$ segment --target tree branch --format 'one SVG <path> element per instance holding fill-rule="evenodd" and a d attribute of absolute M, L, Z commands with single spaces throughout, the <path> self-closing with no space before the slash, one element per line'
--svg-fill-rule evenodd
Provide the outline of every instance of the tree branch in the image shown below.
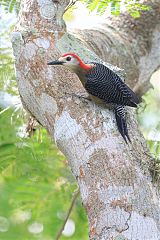
<path fill-rule="evenodd" d="M 63 224 L 58 233 L 56 237 L 56 240 L 59 240 L 61 236 L 63 231 L 68 219 L 69 219 L 71 213 L 75 204 L 76 199 L 77 199 L 80 192 L 79 189 L 74 193 L 71 204 L 64 220 Z"/>
<path fill-rule="evenodd" d="M 59 66 L 52 68 L 47 65 L 48 61 L 56 59 L 61 54 L 65 52 L 75 52 L 86 61 L 101 61 L 94 52 L 104 59 L 110 62 L 117 62 L 120 67 L 125 67 L 130 85 L 134 87 L 138 84 L 143 85 L 148 83 L 150 75 L 160 63 L 158 47 L 159 39 L 159 20 L 157 0 L 151 2 L 157 6 L 149 15 L 142 15 L 138 22 L 124 14 L 114 20 L 110 20 L 112 24 L 95 29 L 79 32 L 80 39 L 67 33 L 62 16 L 69 1 L 62 0 L 55 3 L 46 1 L 26 0 L 12 39 L 16 64 L 16 72 L 19 91 L 25 108 L 46 128 L 57 144 L 59 148 L 66 156 L 73 173 L 79 185 L 82 200 L 88 216 L 89 224 L 90 239 L 137 239 L 158 239 L 160 234 L 159 228 L 160 222 L 159 194 L 152 182 L 150 171 L 154 161 L 146 154 L 148 150 L 144 139 L 138 128 L 134 110 L 128 107 L 128 118 L 129 132 L 132 137 L 132 144 L 126 145 L 118 132 L 112 110 L 96 105 L 91 102 L 69 96 L 69 94 L 83 92 L 84 89 L 77 77 L 66 69 Z M 109 65 L 116 73 L 123 74 L 119 69 Z M 147 21 L 148 25 L 144 24 L 147 16 Z M 145 35 L 145 29 L 150 35 Z M 148 48 L 147 42 L 151 43 Z M 145 76 L 145 82 L 143 77 L 142 72 Z M 155 52 L 157 57 L 155 62 Z M 92 49 L 92 53 L 88 48 Z"/>
<path fill-rule="evenodd" d="M 74 6 L 76 2 L 80 1 L 78 0 L 71 0 L 70 3 L 65 10 L 66 13 L 70 8 Z"/>

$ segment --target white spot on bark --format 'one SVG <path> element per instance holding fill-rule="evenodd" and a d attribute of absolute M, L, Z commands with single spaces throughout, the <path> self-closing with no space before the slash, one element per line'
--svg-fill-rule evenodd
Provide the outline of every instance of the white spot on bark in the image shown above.
<path fill-rule="evenodd" d="M 83 201 L 83 205 L 84 204 L 87 202 L 89 194 L 88 188 L 86 184 L 83 180 L 81 180 L 79 181 L 81 193 L 81 197 Z"/>
<path fill-rule="evenodd" d="M 19 32 L 13 32 L 11 35 L 11 39 L 12 43 L 15 43 L 23 41 L 22 34 Z"/>
<path fill-rule="evenodd" d="M 22 36 L 23 35 L 19 32 L 13 32 L 11 35 L 11 40 L 13 49 L 13 53 L 16 59 L 17 62 L 18 60 L 20 55 L 21 47 L 24 43 Z"/>
<path fill-rule="evenodd" d="M 35 41 L 36 45 L 40 46 L 38 47 L 43 47 L 44 49 L 48 49 L 50 45 L 50 44 L 49 40 L 48 40 L 44 38 L 37 38 Z"/>
<path fill-rule="evenodd" d="M 160 234 L 160 233 L 158 230 L 156 223 L 152 218 L 148 217 L 146 217 L 142 216 L 135 212 L 132 212 L 131 217 L 128 222 L 129 226 L 128 230 L 124 232 L 123 231 L 123 235 L 129 239 L 132 239 L 132 236 L 134 236 L 134 239 L 149 240 L 159 240 Z"/>
<path fill-rule="evenodd" d="M 130 215 L 131 214 L 118 207 L 116 209 L 108 208 L 100 212 L 99 217 L 99 221 L 97 223 L 97 233 L 100 234 L 104 226 L 107 226 L 107 228 L 114 228 L 118 230 L 119 232 L 124 231 L 128 228 L 128 226 L 127 222 L 129 218 Z M 138 238 L 136 239 L 140 239 L 142 238 Z"/>
<path fill-rule="evenodd" d="M 81 165 L 85 164 L 86 161 L 87 163 L 94 150 L 94 146 L 92 146 L 92 143 L 85 132 L 83 128 L 80 124 L 78 124 L 76 120 L 70 117 L 69 113 L 65 110 L 57 120 L 56 118 L 55 125 L 55 131 L 54 138 L 57 143 L 61 149 L 62 152 L 67 156 L 70 161 L 70 163 L 76 176 L 79 176 L 79 169 Z"/>
<path fill-rule="evenodd" d="M 46 4 L 52 4 L 54 2 L 51 0 L 37 0 L 37 1 L 40 6 L 44 6 Z"/>
<path fill-rule="evenodd" d="M 40 102 L 41 101 L 42 110 L 43 112 L 47 112 L 52 115 L 56 114 L 57 112 L 57 104 L 55 100 L 50 96 L 45 93 L 42 93 L 41 98 Z"/>
<path fill-rule="evenodd" d="M 60 117 L 57 120 L 55 124 L 55 128 L 56 130 L 55 135 L 55 139 L 60 140 L 58 139 L 63 139 L 64 141 L 67 137 L 67 140 L 69 140 L 75 137 L 80 131 L 82 127 L 78 124 L 77 123 L 75 119 L 72 119 L 67 111 L 64 111 Z"/>
<path fill-rule="evenodd" d="M 36 52 L 38 48 L 34 43 L 33 43 L 30 42 L 26 44 L 24 52 L 24 56 L 26 59 L 30 59 L 37 54 L 36 53 Z"/>
<path fill-rule="evenodd" d="M 56 9 L 54 5 L 53 6 L 53 2 L 52 4 L 47 4 L 43 5 L 40 9 L 41 16 L 47 19 L 51 19 L 54 18 L 54 17 L 56 13 L 55 9 L 56 11 Z"/>
<path fill-rule="evenodd" d="M 106 186 L 103 186 L 103 183 L 98 183 L 98 189 L 99 189 L 98 193 L 100 201 L 104 202 L 106 204 L 110 204 L 110 202 L 114 200 L 118 200 L 122 199 L 127 198 L 127 203 L 128 201 L 128 199 L 131 195 L 134 192 L 132 187 L 130 186 L 109 186 L 106 190 Z"/>

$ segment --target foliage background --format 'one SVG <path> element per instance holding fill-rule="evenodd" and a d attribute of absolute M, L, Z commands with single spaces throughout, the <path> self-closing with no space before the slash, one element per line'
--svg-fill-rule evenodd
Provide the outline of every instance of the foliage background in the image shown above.
<path fill-rule="evenodd" d="M 10 33 L 15 22 L 19 7 L 19 1 L 0 0 L 0 10 L 6 10 L 1 12 L 0 21 L 0 106 L 0 203 L 0 239 L 7 240 L 21 240 L 23 235 L 23 240 L 32 240 L 36 239 L 41 240 L 48 240 L 55 239 L 64 222 L 66 215 L 71 204 L 73 195 L 77 188 L 76 183 L 67 164 L 67 160 L 59 151 L 48 135 L 45 129 L 37 129 L 32 137 L 28 137 L 25 131 L 28 117 L 22 108 L 19 100 L 14 67 L 14 61 L 10 41 Z M 144 99 L 138 110 L 137 115 L 142 131 L 147 141 L 155 161 L 154 177 L 159 178 L 160 174 L 159 165 L 160 147 L 159 143 L 160 137 L 160 110 L 159 106 L 160 98 L 160 85 L 158 84 L 159 72 L 153 75 L 152 82 L 155 88 L 150 90 L 144 97 Z M 104 14 L 109 10 L 112 14 L 118 15 L 125 7 L 133 17 L 138 17 L 141 10 L 147 10 L 145 6 L 139 4 L 139 1 L 126 1 L 122 8 L 121 1 L 113 0 L 104 1 L 90 0 L 83 0 L 90 11 L 96 11 L 97 14 Z M 60 239 L 69 239 L 73 240 L 82 239 L 88 239 L 88 226 L 86 215 L 79 198 L 78 198 L 70 216 L 71 224 L 66 230 Z M 66 14 L 65 18 L 69 21 L 74 20 L 74 12 L 70 10 Z M 72 231 L 67 237 L 67 231 Z M 74 1 L 70 3 L 75 6 Z"/>

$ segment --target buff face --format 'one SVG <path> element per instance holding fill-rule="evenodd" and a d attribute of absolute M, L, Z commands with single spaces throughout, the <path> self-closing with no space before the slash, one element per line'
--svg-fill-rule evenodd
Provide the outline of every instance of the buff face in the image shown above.
<path fill-rule="evenodd" d="M 74 69 L 78 67 L 76 66 L 80 64 L 79 63 L 78 59 L 77 59 L 70 55 L 68 55 L 64 57 L 63 56 L 58 59 L 59 62 L 63 62 L 62 65 L 66 66 L 68 68 L 73 71 L 76 70 Z"/>

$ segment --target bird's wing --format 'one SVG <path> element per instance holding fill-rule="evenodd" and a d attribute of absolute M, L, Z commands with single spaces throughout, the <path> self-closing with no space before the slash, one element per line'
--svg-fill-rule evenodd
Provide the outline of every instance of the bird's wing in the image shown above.
<path fill-rule="evenodd" d="M 89 94 L 93 95 L 103 100 L 107 103 L 114 103 L 118 104 L 131 106 L 136 107 L 136 106 L 139 102 L 139 100 L 135 94 L 121 79 L 118 75 L 104 65 L 98 63 L 94 63 L 95 67 L 92 68 L 86 75 L 86 82 L 85 87 Z"/>

